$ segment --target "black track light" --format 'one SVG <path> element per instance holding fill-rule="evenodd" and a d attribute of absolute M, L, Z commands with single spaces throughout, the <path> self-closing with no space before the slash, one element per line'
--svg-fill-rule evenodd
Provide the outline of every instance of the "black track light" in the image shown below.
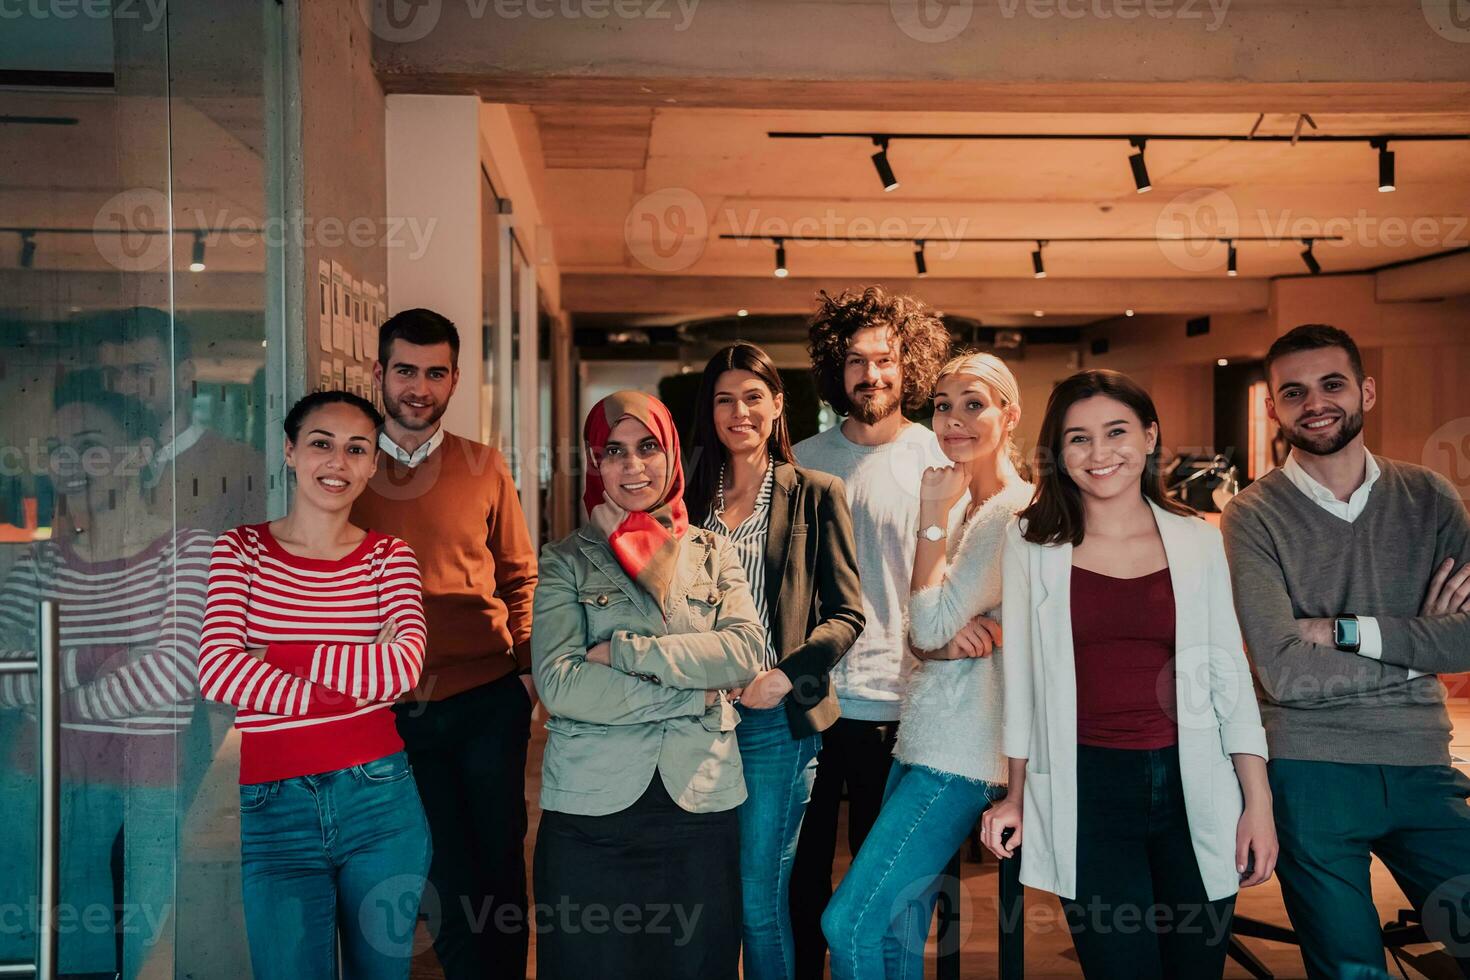
<path fill-rule="evenodd" d="M 877 152 L 872 155 L 872 160 L 882 183 L 885 192 L 891 192 L 899 187 L 899 183 L 890 165 L 887 155 L 889 141 L 887 137 L 873 137 L 873 144 L 879 148 Z"/>
<path fill-rule="evenodd" d="M 1044 279 L 1047 275 L 1044 265 L 1043 255 L 1042 250 L 1045 243 L 1042 241 L 1037 241 L 1037 248 L 1032 254 L 1034 277 L 1038 279 Z"/>
<path fill-rule="evenodd" d="M 1314 239 L 1304 239 L 1306 247 L 1301 254 L 1301 258 L 1308 269 L 1311 275 L 1317 275 L 1321 273 L 1321 268 L 1320 264 L 1313 254 Z"/>
<path fill-rule="evenodd" d="M 1137 151 L 1128 157 L 1138 194 L 1150 191 L 1152 187 L 1145 163 L 1144 154 L 1146 139 L 1140 138 L 1132 138 L 1128 141 Z"/>
<path fill-rule="evenodd" d="M 1396 189 L 1395 174 L 1395 154 L 1388 149 L 1388 141 L 1384 138 L 1371 141 L 1370 145 L 1378 150 L 1378 163 L 1379 179 L 1378 188 L 1380 192 L 1391 192 Z"/>
<path fill-rule="evenodd" d="M 927 268 L 924 247 L 924 242 L 921 240 L 915 243 L 914 259 L 916 268 L 916 273 L 919 278 L 923 278 L 927 276 Z"/>
<path fill-rule="evenodd" d="M 205 233 L 195 231 L 191 262 L 189 268 L 191 272 L 201 272 L 205 270 Z"/>
<path fill-rule="evenodd" d="M 1227 277 L 1238 277 L 1237 260 L 1237 246 L 1233 240 L 1228 243 L 1228 254 Z"/>
<path fill-rule="evenodd" d="M 774 275 L 778 278 L 786 278 L 789 274 L 786 264 L 786 256 L 784 244 L 784 240 L 780 239 L 775 239 L 775 264 Z"/>
<path fill-rule="evenodd" d="M 35 231 L 22 231 L 21 236 L 21 245 L 19 259 L 20 268 L 28 269 L 33 267 L 36 250 Z"/>

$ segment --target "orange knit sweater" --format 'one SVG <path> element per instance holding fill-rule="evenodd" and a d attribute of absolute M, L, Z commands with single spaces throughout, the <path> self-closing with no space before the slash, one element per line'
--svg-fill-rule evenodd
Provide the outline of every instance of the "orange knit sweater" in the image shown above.
<path fill-rule="evenodd" d="M 384 453 L 378 453 L 378 471 L 352 510 L 353 523 L 404 539 L 416 553 L 423 581 L 423 603 L 428 626 L 427 655 L 421 679 L 409 700 L 440 700 L 520 670 L 529 670 L 532 602 L 537 580 L 537 558 L 507 463 L 499 450 L 446 433 L 442 444 L 413 469 Z"/>

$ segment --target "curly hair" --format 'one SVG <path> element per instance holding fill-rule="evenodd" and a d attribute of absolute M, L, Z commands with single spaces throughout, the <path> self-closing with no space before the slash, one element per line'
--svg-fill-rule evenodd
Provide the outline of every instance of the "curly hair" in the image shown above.
<path fill-rule="evenodd" d="M 845 362 L 852 334 L 864 328 L 887 327 L 899 342 L 902 377 L 902 409 L 912 412 L 922 409 L 930 397 L 940 369 L 949 355 L 952 339 L 941 315 L 916 297 L 890 294 L 880 286 L 872 285 L 860 291 L 846 290 L 834 298 L 825 291 L 818 293 L 820 307 L 810 322 L 808 351 L 811 358 L 813 377 L 820 396 L 840 415 L 849 416 L 853 411 L 844 382 Z"/>

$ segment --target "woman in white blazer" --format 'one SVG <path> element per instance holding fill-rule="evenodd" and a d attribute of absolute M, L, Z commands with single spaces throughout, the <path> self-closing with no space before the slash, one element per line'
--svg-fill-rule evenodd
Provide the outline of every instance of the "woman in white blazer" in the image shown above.
<path fill-rule="evenodd" d="M 1037 496 L 1007 531 L 1002 609 L 1005 652 L 1003 750 L 1009 758 L 1009 793 L 982 818 L 983 841 L 1002 859 L 1021 851 L 1021 882 L 1060 895 L 1084 975 L 1090 978 L 1221 977 L 1236 891 L 1269 879 L 1278 853 L 1265 766 L 1266 744 L 1238 626 L 1220 532 L 1161 492 L 1158 415 L 1147 392 L 1118 372 L 1094 370 L 1073 375 L 1053 390 L 1039 434 L 1036 458 Z"/>

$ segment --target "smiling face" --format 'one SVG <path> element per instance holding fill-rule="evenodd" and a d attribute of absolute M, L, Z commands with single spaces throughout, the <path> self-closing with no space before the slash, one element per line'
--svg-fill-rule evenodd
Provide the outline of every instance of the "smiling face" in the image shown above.
<path fill-rule="evenodd" d="M 625 511 L 646 511 L 655 508 L 662 498 L 668 479 L 668 458 L 659 442 L 642 422 L 626 416 L 612 427 L 606 444 L 598 460 L 598 468 L 607 498 Z"/>
<path fill-rule="evenodd" d="M 399 425 L 408 430 L 421 431 L 432 429 L 445 412 L 459 377 L 449 342 L 419 346 L 397 338 L 391 345 L 387 364 L 375 363 L 374 373 L 381 386 L 386 413 Z"/>
<path fill-rule="evenodd" d="M 1068 408 L 1063 422 L 1061 459 L 1066 473 L 1085 495 L 1102 500 L 1126 493 L 1139 493 L 1147 459 L 1157 444 L 1157 424 L 1144 425 L 1134 410 L 1122 402 L 1106 395 L 1097 395 L 1075 402 Z"/>
<path fill-rule="evenodd" d="M 322 510 L 333 511 L 350 507 L 365 488 L 376 468 L 376 431 L 372 420 L 356 407 L 342 403 L 328 403 L 310 412 L 303 420 L 296 440 L 286 443 L 286 463 L 295 471 L 297 478 L 297 493 Z"/>
<path fill-rule="evenodd" d="M 886 327 L 867 327 L 854 332 L 849 340 L 844 366 L 844 387 L 852 409 L 852 417 L 867 425 L 875 425 L 899 409 L 903 390 L 903 374 L 900 356 L 900 340 Z"/>
<path fill-rule="evenodd" d="M 934 394 L 934 412 L 933 429 L 947 458 L 958 463 L 983 463 L 1005 449 L 1008 434 L 1015 424 L 1019 414 L 1015 406 L 1001 406 L 990 387 L 975 375 L 959 372 L 943 375 L 937 382 Z"/>
<path fill-rule="evenodd" d="M 749 453 L 767 445 L 783 407 L 782 394 L 774 394 L 764 381 L 751 371 L 735 369 L 722 372 L 716 381 L 713 403 L 713 422 L 719 440 L 731 454 Z"/>
<path fill-rule="evenodd" d="M 1358 380 L 1347 351 L 1339 347 L 1326 347 L 1284 355 L 1271 364 L 1269 383 L 1272 395 L 1267 400 L 1268 413 L 1279 423 L 1284 438 L 1293 447 L 1315 455 L 1324 456 L 1337 453 L 1358 437 L 1363 428 L 1365 412 L 1373 407 L 1376 399 L 1376 387 L 1373 378 Z"/>
<path fill-rule="evenodd" d="M 124 491 L 141 486 L 143 460 L 151 448 L 152 439 L 130 440 L 124 427 L 108 412 L 96 406 L 75 402 L 58 408 L 54 420 L 57 437 L 49 441 L 50 471 L 57 492 L 66 497 L 70 510 L 98 512 L 118 507 Z"/>

